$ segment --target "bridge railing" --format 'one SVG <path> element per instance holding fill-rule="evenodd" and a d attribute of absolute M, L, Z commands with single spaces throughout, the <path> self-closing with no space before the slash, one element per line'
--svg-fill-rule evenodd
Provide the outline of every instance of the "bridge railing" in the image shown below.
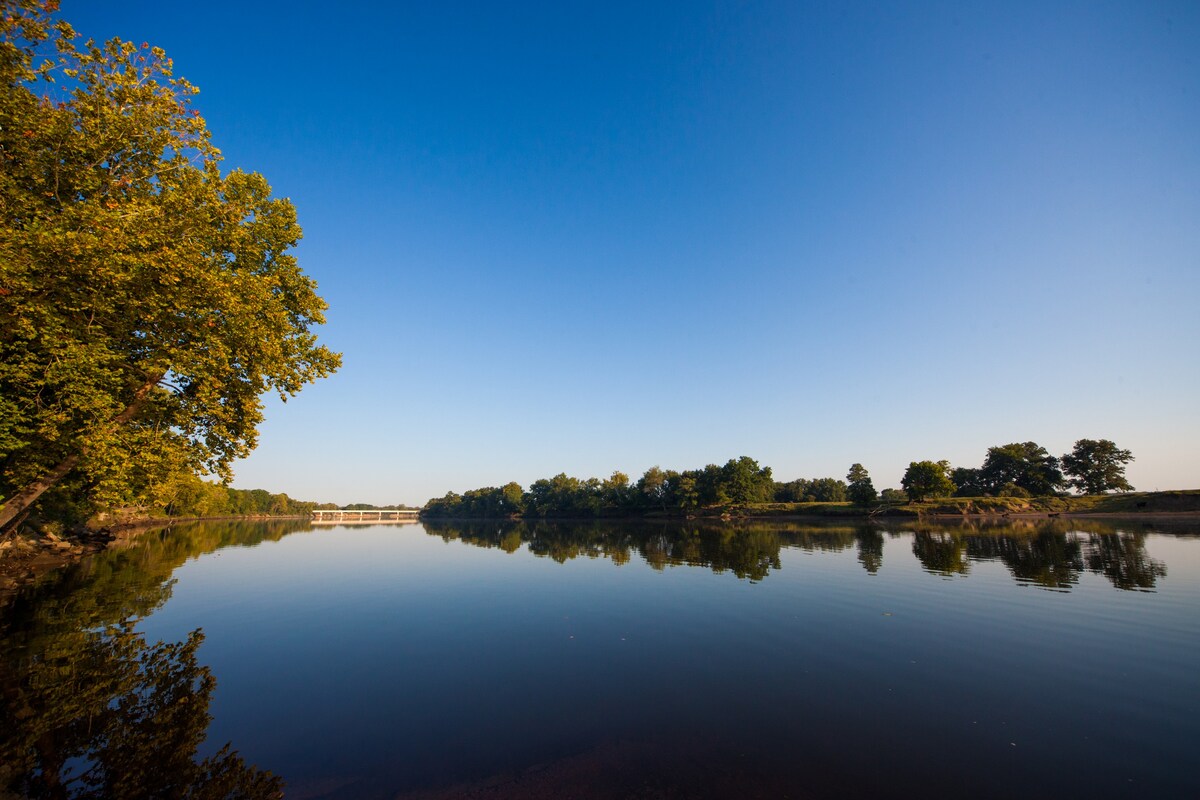
<path fill-rule="evenodd" d="M 323 509 L 312 511 L 312 523 L 360 522 L 374 522 L 412 520 L 418 519 L 419 511 L 411 509 Z"/>

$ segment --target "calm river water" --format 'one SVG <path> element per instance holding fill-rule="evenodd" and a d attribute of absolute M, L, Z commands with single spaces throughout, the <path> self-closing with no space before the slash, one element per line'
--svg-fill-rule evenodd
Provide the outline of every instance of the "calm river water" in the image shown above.
<path fill-rule="evenodd" d="M 320 528 L 299 524 L 204 523 L 151 534 L 50 577 L 0 610 L 0 791 L 39 797 L 271 797 L 340 798 L 1037 797 L 1200 798 L 1200 523 L 1057 521 L 1014 527 L 754 524 L 440 524 Z"/>

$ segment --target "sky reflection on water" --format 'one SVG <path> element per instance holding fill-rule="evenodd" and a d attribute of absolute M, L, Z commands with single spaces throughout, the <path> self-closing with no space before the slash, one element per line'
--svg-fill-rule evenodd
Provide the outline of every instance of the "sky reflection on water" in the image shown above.
<path fill-rule="evenodd" d="M 28 736 L 50 720 L 50 705 L 98 663 L 94 652 L 130 642 L 130 633 L 80 634 L 134 618 L 144 644 L 124 650 L 126 662 L 148 675 L 146 650 L 203 631 L 192 668 L 211 672 L 208 737 L 190 764 L 232 743 L 245 779 L 262 779 L 250 763 L 284 778 L 290 797 L 389 797 L 452 786 L 454 796 L 550 796 L 569 789 L 583 796 L 803 796 L 898 796 L 931 790 L 987 796 L 1191 797 L 1197 793 L 1189 753 L 1200 736 L 1200 528 L 1162 532 L 1076 519 L 1025 529 L 754 524 L 711 527 L 655 524 L 416 525 L 309 530 L 292 526 L 194 526 L 143 538 L 125 552 L 105 554 L 26 595 L 3 614 L 6 684 L 23 687 L 5 700 L 6 719 L 25 703 L 39 714 L 21 719 L 1 751 L 12 765 L 38 755 Z M 76 677 L 57 684 L 36 671 L 48 654 Z M 96 717 L 100 696 L 64 712 Z"/>

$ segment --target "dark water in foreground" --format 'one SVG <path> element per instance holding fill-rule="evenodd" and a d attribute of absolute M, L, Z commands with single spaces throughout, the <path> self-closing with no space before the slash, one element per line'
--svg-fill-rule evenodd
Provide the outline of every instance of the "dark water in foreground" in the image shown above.
<path fill-rule="evenodd" d="M 1015 528 L 752 525 L 416 525 L 310 529 L 296 524 L 207 523 L 152 534 L 50 578 L 0 613 L 0 788 L 41 797 L 273 797 L 283 779 L 287 797 L 994 797 L 1200 797 L 1195 755 L 1200 742 L 1200 526 L 1071 520 Z"/>

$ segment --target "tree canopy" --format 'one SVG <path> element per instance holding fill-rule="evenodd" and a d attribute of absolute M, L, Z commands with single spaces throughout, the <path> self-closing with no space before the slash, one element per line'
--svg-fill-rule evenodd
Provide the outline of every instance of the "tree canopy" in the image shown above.
<path fill-rule="evenodd" d="M 955 486 L 948 476 L 949 465 L 947 461 L 927 461 L 911 462 L 902 479 L 902 487 L 912 501 L 919 502 L 931 497 L 943 497 L 954 493 Z"/>
<path fill-rule="evenodd" d="M 769 502 L 776 488 L 769 467 L 761 467 L 755 459 L 744 456 L 721 465 L 710 464 L 703 468 L 683 471 L 664 470 L 657 466 L 649 468 L 637 482 L 632 484 L 626 474 L 618 471 L 606 479 L 572 477 L 564 473 L 534 481 L 525 493 L 515 481 L 499 488 L 491 487 L 470 490 L 462 494 L 451 492 L 440 498 L 430 499 L 421 512 L 426 518 L 495 518 L 523 514 L 530 517 L 588 517 L 612 513 L 658 510 L 684 510 L 702 507 Z"/>
<path fill-rule="evenodd" d="M 877 494 L 867 470 L 861 463 L 855 463 L 850 468 L 847 475 L 848 486 L 846 494 L 849 499 L 857 505 L 865 505 L 875 502 L 877 498 Z"/>
<path fill-rule="evenodd" d="M 102 44 L 79 40 L 70 24 L 50 18 L 51 7 L 24 0 L 0 0 L 0 255 L 0 528 L 13 524 L 43 493 L 56 487 L 99 504 L 134 503 L 148 496 L 156 484 L 183 471 L 229 476 L 230 463 L 253 449 L 262 415 L 261 395 L 272 390 L 284 399 L 338 368 L 341 356 L 318 344 L 312 327 L 323 322 L 324 303 L 290 251 L 301 235 L 292 203 L 275 197 L 260 174 L 221 171 L 221 157 L 192 101 L 197 88 L 177 76 L 162 49 L 114 39 Z"/>
<path fill-rule="evenodd" d="M 831 477 L 807 479 L 802 478 L 784 483 L 775 483 L 774 500 L 778 502 L 810 503 L 815 502 L 844 502 L 847 498 L 847 485 L 844 481 Z"/>
<path fill-rule="evenodd" d="M 1046 448 L 1032 441 L 989 447 L 982 467 L 977 468 L 957 467 L 950 472 L 950 478 L 957 488 L 955 494 L 964 497 L 995 496 L 1046 496 L 1060 491 L 1065 484 L 1059 459 L 1050 455 Z"/>
<path fill-rule="evenodd" d="M 1114 442 L 1104 439 L 1099 440 L 1081 439 L 1075 443 L 1072 452 L 1064 455 L 1062 459 L 1063 470 L 1070 478 L 1068 482 L 1073 488 L 1088 494 L 1101 494 L 1111 490 L 1120 491 L 1132 491 L 1133 487 L 1125 477 L 1125 465 L 1134 460 L 1131 451 L 1119 449 Z"/>
<path fill-rule="evenodd" d="M 989 448 L 984 463 L 979 472 L 979 476 L 987 494 L 999 494 L 1010 485 L 1036 496 L 1049 495 L 1061 488 L 1064 482 L 1058 459 L 1050 455 L 1046 449 L 1033 441 L 1021 443 L 1013 443 Z"/>
<path fill-rule="evenodd" d="M 860 463 L 852 464 L 844 481 L 833 477 L 774 482 L 771 469 L 746 456 L 718 465 L 679 471 L 652 466 L 633 484 L 625 473 L 615 472 L 607 479 L 573 477 L 563 473 L 534 481 L 526 492 L 514 481 L 504 486 L 473 489 L 461 494 L 452 492 L 427 502 L 420 514 L 426 518 L 461 519 L 514 517 L 549 518 L 628 516 L 654 512 L 687 514 L 699 509 L 727 509 L 773 503 L 852 503 L 863 508 L 874 503 L 920 502 L 953 494 L 970 497 L 990 496 L 1023 497 L 1056 493 L 1065 482 L 1059 463 L 1075 476 L 1073 483 L 1097 491 L 1130 487 L 1123 477 L 1123 464 L 1133 457 L 1106 441 L 1079 440 L 1075 452 L 1059 460 L 1035 442 L 1014 443 L 989 448 L 982 468 L 951 468 L 948 461 L 910 462 L 901 482 L 904 491 L 888 488 L 877 492 L 867 469 Z"/>

